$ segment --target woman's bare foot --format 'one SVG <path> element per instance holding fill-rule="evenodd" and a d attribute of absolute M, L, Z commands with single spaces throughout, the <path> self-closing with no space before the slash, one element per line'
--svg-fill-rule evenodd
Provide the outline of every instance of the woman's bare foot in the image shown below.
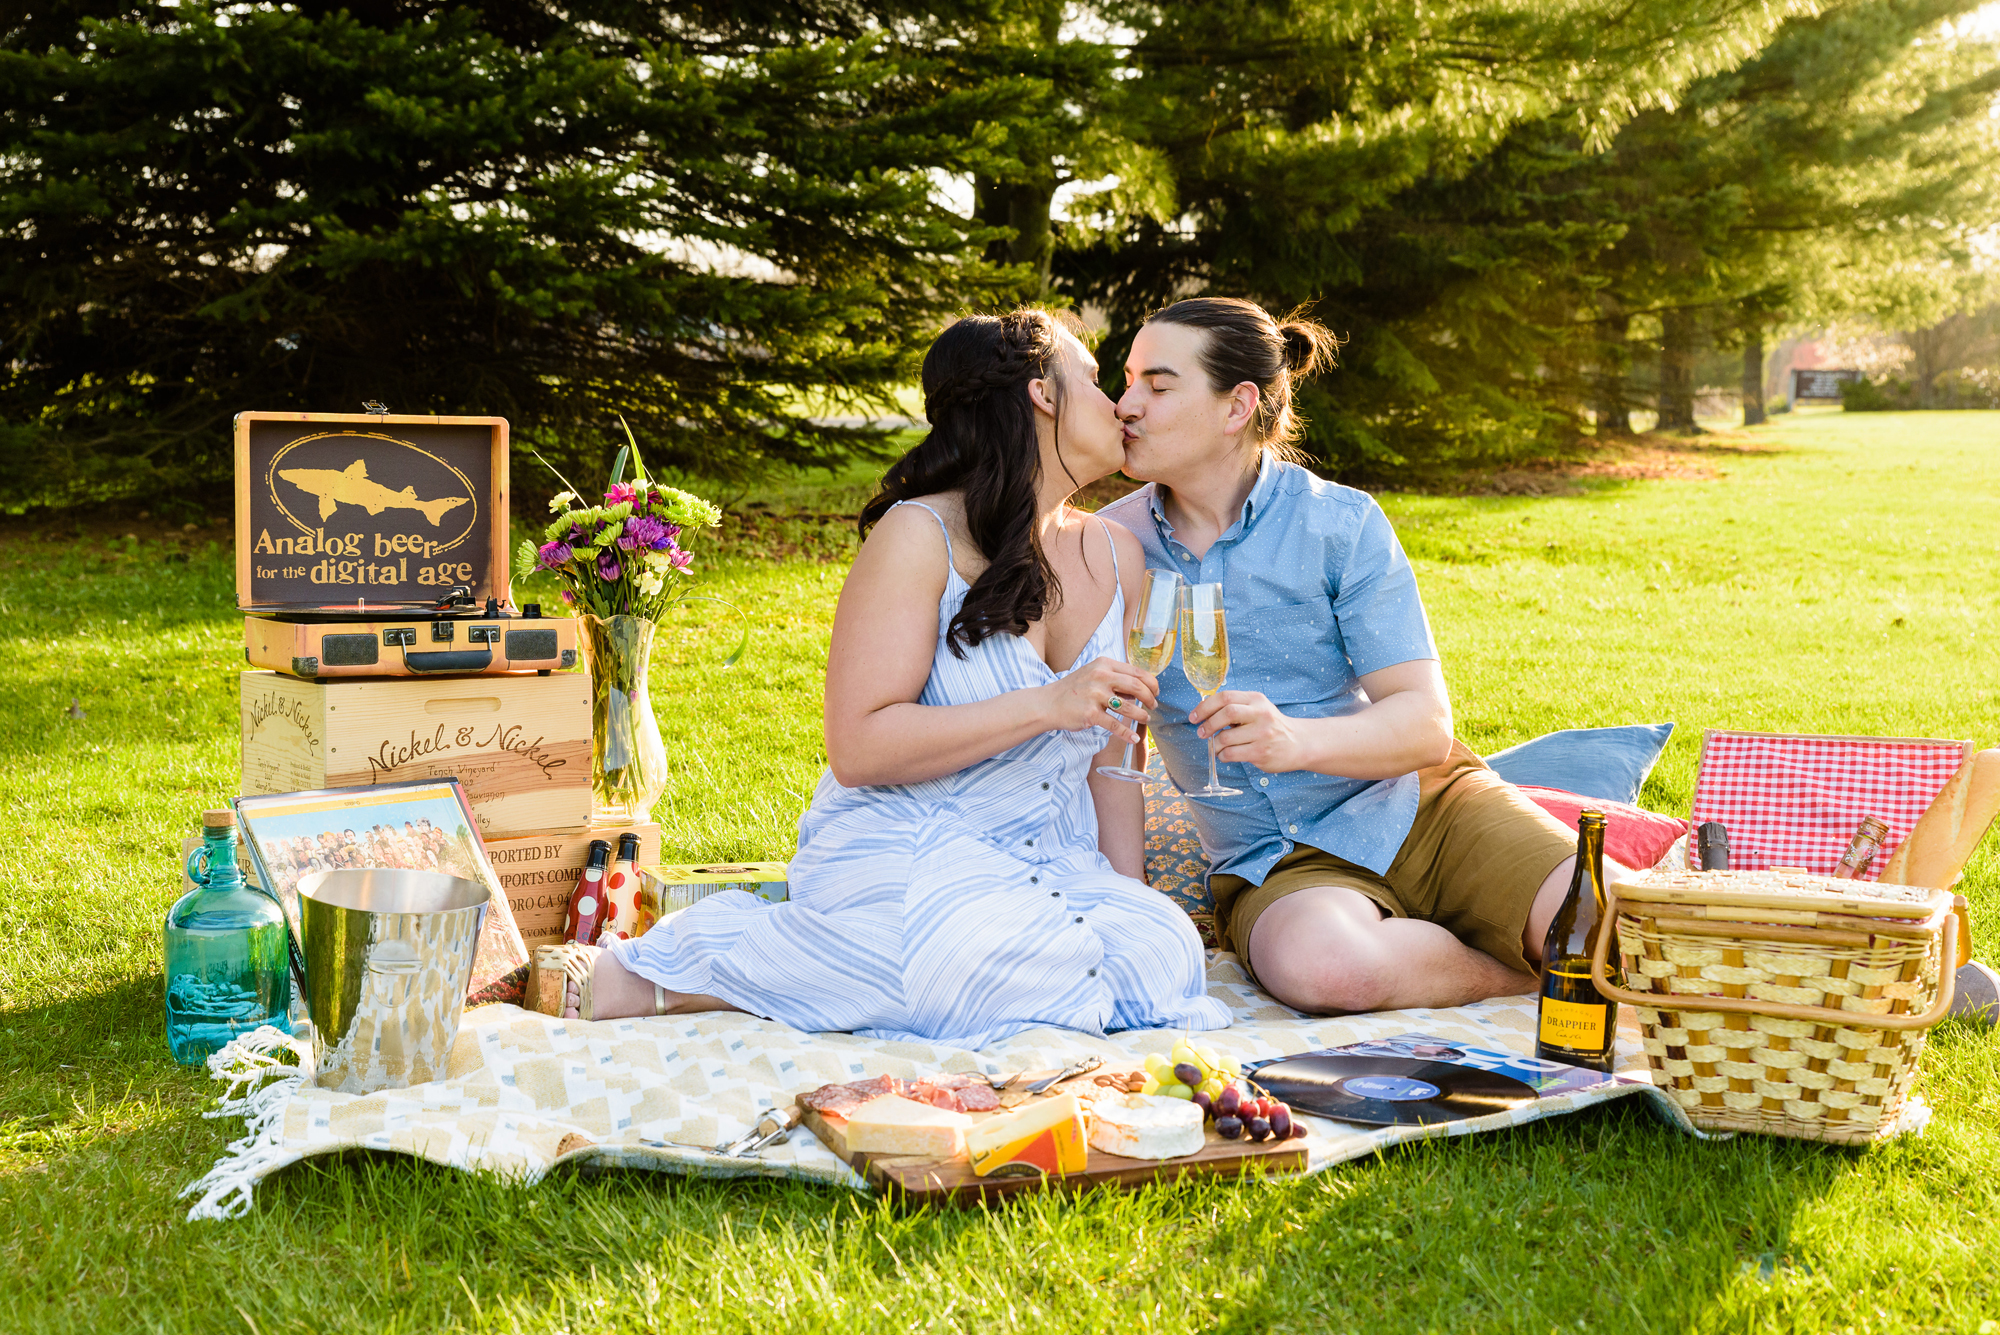
<path fill-rule="evenodd" d="M 736 1009 L 721 999 L 703 994 L 685 994 L 663 989 L 665 1009 L 658 1008 L 655 985 L 648 980 L 627 970 L 606 951 L 598 955 L 591 977 L 594 1019 L 601 1020 L 660 1014 L 679 1014 Z M 575 979 L 566 979 L 562 1018 L 578 1018 L 580 1003 L 579 988 Z"/>

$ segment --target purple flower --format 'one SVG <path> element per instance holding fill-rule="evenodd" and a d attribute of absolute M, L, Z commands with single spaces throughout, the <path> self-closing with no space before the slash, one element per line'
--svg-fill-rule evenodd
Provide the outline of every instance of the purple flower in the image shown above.
<path fill-rule="evenodd" d="M 664 535 L 667 540 L 667 543 L 655 544 L 656 549 L 663 549 L 679 536 L 682 531 L 681 525 L 667 522 L 664 526 Z"/>
<path fill-rule="evenodd" d="M 656 517 L 648 516 L 636 516 L 626 521 L 617 544 L 626 551 L 641 548 L 664 550 L 669 544 L 668 526 Z"/>
<path fill-rule="evenodd" d="M 560 599 L 565 605 L 574 606 L 577 600 L 575 594 L 567 589 L 560 592 Z"/>
<path fill-rule="evenodd" d="M 629 484 L 619 483 L 610 487 L 605 494 L 605 502 L 608 506 L 635 500 L 638 495 L 637 489 Z"/>
<path fill-rule="evenodd" d="M 540 547 L 537 569 L 552 569 L 569 561 L 573 556 L 571 545 L 559 540 L 550 542 Z"/>
<path fill-rule="evenodd" d="M 676 547 L 669 552 L 669 562 L 675 570 L 686 571 L 691 568 L 693 557 L 691 552 Z"/>
<path fill-rule="evenodd" d="M 600 555 L 597 568 L 601 579 L 607 582 L 616 582 L 621 576 L 621 567 L 616 557 L 612 552 L 606 551 Z"/>

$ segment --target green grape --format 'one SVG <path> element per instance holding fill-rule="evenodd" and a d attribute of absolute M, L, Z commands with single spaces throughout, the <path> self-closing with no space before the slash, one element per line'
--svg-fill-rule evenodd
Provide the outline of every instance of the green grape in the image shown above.
<path fill-rule="evenodd" d="M 1161 1084 L 1156 1076 L 1149 1072 L 1139 1092 L 1148 1095 L 1158 1094 L 1161 1090 Z"/>
<path fill-rule="evenodd" d="M 1171 1070 L 1172 1064 L 1163 1054 L 1154 1053 L 1146 1056 L 1143 1065 L 1148 1074 L 1158 1078 L 1163 1078 Z"/>
<path fill-rule="evenodd" d="M 1175 1046 L 1169 1055 L 1172 1064 L 1193 1064 L 1199 1061 L 1199 1055 L 1190 1044 L 1183 1041 Z"/>
<path fill-rule="evenodd" d="M 1157 1091 L 1160 1096 L 1188 1100 L 1192 1100 L 1193 1090 L 1183 1083 L 1175 1082 L 1161 1085 Z"/>
<path fill-rule="evenodd" d="M 1199 1084 L 1198 1089 L 1202 1092 L 1207 1093 L 1212 1100 L 1219 1099 L 1227 1085 L 1221 1078 L 1212 1077 Z"/>

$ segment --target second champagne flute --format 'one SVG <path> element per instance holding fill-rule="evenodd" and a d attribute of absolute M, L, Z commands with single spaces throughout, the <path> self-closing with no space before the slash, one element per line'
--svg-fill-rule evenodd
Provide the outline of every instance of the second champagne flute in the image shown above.
<path fill-rule="evenodd" d="M 1219 583 L 1185 584 L 1180 593 L 1180 650 L 1183 673 L 1204 700 L 1221 689 L 1228 672 L 1229 656 L 1222 587 Z M 1218 797 L 1240 795 L 1243 790 L 1221 786 L 1217 772 L 1216 751 L 1221 734 L 1209 740 L 1209 771 L 1207 787 L 1185 790 L 1189 795 Z"/>
<path fill-rule="evenodd" d="M 1130 664 L 1157 677 L 1172 660 L 1176 644 L 1176 626 L 1181 578 L 1177 571 L 1148 569 L 1140 613 L 1128 633 L 1127 660 Z M 1130 782 L 1144 782 L 1148 776 L 1135 766 L 1137 743 L 1128 743 L 1121 766 L 1100 765 L 1095 769 L 1098 774 Z M 1146 724 L 1142 722 L 1135 725 L 1140 737 L 1144 739 Z"/>

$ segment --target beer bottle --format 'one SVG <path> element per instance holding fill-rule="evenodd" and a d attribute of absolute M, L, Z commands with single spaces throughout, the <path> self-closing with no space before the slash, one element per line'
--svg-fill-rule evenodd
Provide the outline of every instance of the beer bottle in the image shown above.
<path fill-rule="evenodd" d="M 593 840 L 588 848 L 587 860 L 567 906 L 564 936 L 566 941 L 589 945 L 598 944 L 601 929 L 608 917 L 603 883 L 613 847 L 607 840 Z"/>
<path fill-rule="evenodd" d="M 1606 819 L 1600 811 L 1586 810 L 1579 815 L 1577 863 L 1567 893 L 1546 934 L 1542 954 L 1542 974 L 1536 1057 L 1607 1073 L 1612 1069 L 1616 1031 L 1616 1004 L 1603 998 L 1591 977 L 1590 955 L 1598 932 L 1611 929 L 1604 919 L 1606 900 L 1603 859 Z"/>
<path fill-rule="evenodd" d="M 1853 879 L 1863 875 L 1888 837 L 1888 826 L 1878 818 L 1869 817 L 1864 819 L 1852 837 L 1846 849 L 1837 861 L 1833 874 L 1834 878 Z"/>

